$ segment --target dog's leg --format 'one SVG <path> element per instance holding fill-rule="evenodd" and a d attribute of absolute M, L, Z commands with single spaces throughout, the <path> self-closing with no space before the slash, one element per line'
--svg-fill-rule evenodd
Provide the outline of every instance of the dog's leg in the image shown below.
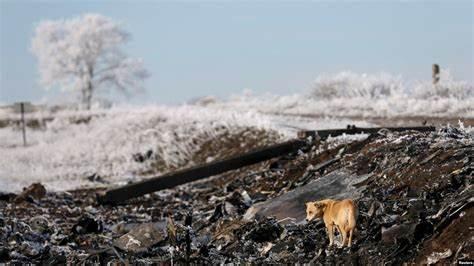
<path fill-rule="evenodd" d="M 352 237 L 354 229 L 351 229 L 349 232 L 349 236 L 348 247 L 351 247 Z"/>
<path fill-rule="evenodd" d="M 340 241 L 342 242 L 343 239 L 342 234 L 343 236 L 343 231 L 342 231 L 340 226 L 337 225 L 335 226 L 337 230 L 336 230 L 339 234 Z"/>
<path fill-rule="evenodd" d="M 342 241 L 342 246 L 343 248 L 345 244 L 347 239 L 347 230 L 346 232 L 345 228 L 341 228 L 342 230 L 341 229 Z"/>
<path fill-rule="evenodd" d="M 332 225 L 328 225 L 327 227 L 329 239 L 330 240 L 329 245 L 330 246 L 334 245 L 333 244 L 334 234 L 334 226 Z"/>

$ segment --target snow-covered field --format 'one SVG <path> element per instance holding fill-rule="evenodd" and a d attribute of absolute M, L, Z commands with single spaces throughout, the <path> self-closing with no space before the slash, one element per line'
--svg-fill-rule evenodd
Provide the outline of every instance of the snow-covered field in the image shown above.
<path fill-rule="evenodd" d="M 17 191 L 33 182 L 42 182 L 49 190 L 65 190 L 85 186 L 99 185 L 86 178 L 93 174 L 97 174 L 110 184 L 121 183 L 160 173 L 174 168 L 193 165 L 196 156 L 205 144 L 225 136 L 229 138 L 243 133 L 250 134 L 265 131 L 259 144 L 264 145 L 294 137 L 297 130 L 310 129 L 344 128 L 348 123 L 360 126 L 376 126 L 362 119 L 377 117 L 385 118 L 418 116 L 458 118 L 474 118 L 474 86 L 466 82 L 453 80 L 446 72 L 440 83 L 434 86 L 428 82 L 405 82 L 402 78 L 385 74 L 367 75 L 345 72 L 330 76 L 320 76 L 308 92 L 287 96 L 242 94 L 223 101 L 210 97 L 200 99 L 189 105 L 175 106 L 118 107 L 88 111 L 63 110 L 58 112 L 44 111 L 27 114 L 28 119 L 49 119 L 44 128 L 27 129 L 28 146 L 23 148 L 20 128 L 14 126 L 0 127 L 0 191 Z M 149 149 L 153 151 L 153 160 L 140 163 L 133 159 L 133 155 L 138 153 L 145 154 Z M 0 108 L 0 121 L 17 120 L 20 115 Z M 217 159 L 210 154 L 207 161 Z"/>

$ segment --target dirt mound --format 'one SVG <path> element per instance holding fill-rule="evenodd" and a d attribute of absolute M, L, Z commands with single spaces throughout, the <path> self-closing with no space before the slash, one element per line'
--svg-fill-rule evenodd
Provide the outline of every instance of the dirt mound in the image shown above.
<path fill-rule="evenodd" d="M 187 142 L 192 146 L 197 147 L 189 151 L 179 150 L 175 151 L 177 157 L 181 156 L 180 152 L 189 152 L 186 156 L 188 160 L 179 162 L 172 164 L 167 163 L 165 157 L 170 155 L 161 151 L 154 155 L 153 153 L 149 156 L 151 161 L 149 169 L 141 174 L 153 174 L 167 172 L 186 167 L 190 167 L 196 165 L 213 161 L 220 158 L 224 158 L 244 153 L 256 148 L 262 147 L 276 143 L 283 137 L 275 131 L 259 129 L 254 127 L 238 127 L 231 130 L 225 127 L 216 127 L 213 131 L 207 132 L 192 137 L 192 139 L 181 139 L 177 135 L 174 141 L 178 142 L 180 141 Z M 146 160 L 147 154 L 145 153 L 140 156 Z"/>

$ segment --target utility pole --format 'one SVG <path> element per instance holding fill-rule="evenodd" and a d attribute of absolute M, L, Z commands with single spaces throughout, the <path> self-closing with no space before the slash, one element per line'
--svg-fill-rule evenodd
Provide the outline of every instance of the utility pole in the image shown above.
<path fill-rule="evenodd" d="M 13 104 L 12 108 L 14 113 L 20 113 L 21 119 L 20 121 L 21 125 L 23 144 L 26 148 L 27 145 L 26 134 L 26 128 L 25 113 L 31 112 L 34 111 L 34 107 L 31 103 L 27 102 L 18 102 Z"/>
<path fill-rule="evenodd" d="M 23 139 L 23 143 L 26 148 L 26 129 L 24 115 L 25 110 L 24 106 L 24 102 L 22 102 L 20 103 L 21 115 L 22 127 Z"/>

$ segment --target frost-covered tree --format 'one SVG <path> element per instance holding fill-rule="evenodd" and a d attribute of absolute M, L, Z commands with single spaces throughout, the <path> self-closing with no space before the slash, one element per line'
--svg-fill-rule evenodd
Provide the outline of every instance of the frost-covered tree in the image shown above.
<path fill-rule="evenodd" d="M 130 35 L 121 28 L 119 24 L 107 17 L 97 14 L 85 14 L 79 17 L 68 20 L 42 21 L 36 28 L 31 47 L 31 51 L 38 59 L 39 63 L 40 83 L 47 88 L 58 86 L 65 90 L 79 91 L 82 103 L 85 108 L 90 109 L 94 92 L 100 89 L 116 88 L 126 94 L 143 89 L 143 82 L 149 75 L 145 68 L 141 59 L 128 58 L 120 49 L 121 45 L 128 41 Z"/>

